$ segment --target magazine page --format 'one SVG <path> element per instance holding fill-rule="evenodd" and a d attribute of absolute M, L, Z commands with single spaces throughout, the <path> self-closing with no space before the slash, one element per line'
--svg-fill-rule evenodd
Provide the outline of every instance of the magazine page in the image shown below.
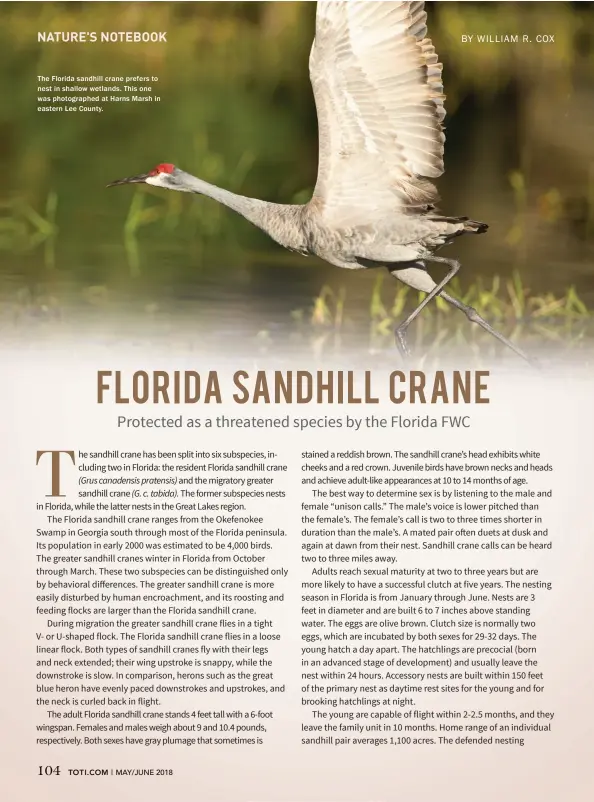
<path fill-rule="evenodd" d="M 2 630 L 0 755 L 5 802 L 502 802 L 585 802 L 593 797 L 592 532 L 594 352 L 594 7 L 588 2 L 321 2 L 5 2 L 0 5 L 0 207 Z"/>

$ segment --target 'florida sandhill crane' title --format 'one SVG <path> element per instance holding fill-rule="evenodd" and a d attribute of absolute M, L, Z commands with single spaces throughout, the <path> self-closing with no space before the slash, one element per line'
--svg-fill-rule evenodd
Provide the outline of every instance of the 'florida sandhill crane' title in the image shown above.
<path fill-rule="evenodd" d="M 311 201 L 302 205 L 272 203 L 239 195 L 208 183 L 168 163 L 160 164 L 150 172 L 112 182 L 109 186 L 140 183 L 209 196 L 242 215 L 284 247 L 305 255 L 315 255 L 338 267 L 350 269 L 386 267 L 393 276 L 414 289 L 427 293 L 421 303 L 396 329 L 396 339 L 402 354 L 408 354 L 407 328 L 431 300 L 439 295 L 521 357 L 528 358 L 516 345 L 489 325 L 477 312 L 443 290 L 460 268 L 459 261 L 436 256 L 435 252 L 462 234 L 486 232 L 488 225 L 463 217 L 446 217 L 436 211 L 437 191 L 431 180 L 443 174 L 444 135 L 442 125 L 445 115 L 441 65 L 427 31 L 424 2 L 338 2 L 325 0 L 317 3 L 316 28 L 309 64 L 319 127 L 319 159 L 317 180 Z M 447 265 L 447 275 L 437 284 L 426 270 L 426 262 L 439 262 Z"/>

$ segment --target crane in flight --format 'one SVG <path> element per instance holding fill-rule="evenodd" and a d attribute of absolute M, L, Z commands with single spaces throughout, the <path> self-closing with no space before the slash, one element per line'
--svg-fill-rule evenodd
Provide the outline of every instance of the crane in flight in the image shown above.
<path fill-rule="evenodd" d="M 462 234 L 481 234 L 489 225 L 464 217 L 444 216 L 437 211 L 438 194 L 432 181 L 444 172 L 443 154 L 445 138 L 442 125 L 445 115 L 441 64 L 427 32 L 425 2 L 342 0 L 321 0 L 317 4 L 315 37 L 308 62 L 318 118 L 319 142 L 318 176 L 311 200 L 305 204 L 279 204 L 242 196 L 206 182 L 167 162 L 146 173 L 114 181 L 107 186 L 140 183 L 208 196 L 242 215 L 285 248 L 307 255 L 315 255 L 331 264 L 345 269 L 387 268 L 393 277 L 427 295 L 394 332 L 402 355 L 408 355 L 407 329 L 430 301 L 439 295 L 525 360 L 530 361 L 524 352 L 468 306 L 447 293 L 444 288 L 461 267 L 458 261 L 435 255 L 436 251 Z M 448 271 L 438 283 L 427 272 L 427 262 L 443 263 Z"/>

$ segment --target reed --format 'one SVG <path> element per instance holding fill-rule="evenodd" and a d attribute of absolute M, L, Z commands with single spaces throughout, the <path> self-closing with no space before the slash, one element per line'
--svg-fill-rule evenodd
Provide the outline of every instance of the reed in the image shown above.
<path fill-rule="evenodd" d="M 481 278 L 464 290 L 457 279 L 452 280 L 451 291 L 466 304 L 473 307 L 512 339 L 536 337 L 573 346 L 594 334 L 593 328 L 594 318 L 572 285 L 560 298 L 551 293 L 541 295 L 532 293 L 523 283 L 519 272 L 514 271 L 511 279 L 503 281 L 496 275 L 488 286 Z M 441 299 L 434 304 L 430 304 L 411 328 L 410 335 L 414 337 L 418 346 L 433 350 L 447 341 L 483 344 L 488 341 L 480 328 L 469 325 L 464 315 Z M 398 287 L 389 295 L 390 301 L 385 300 L 384 276 L 380 274 L 374 283 L 367 309 L 369 321 L 369 344 L 376 348 L 389 347 L 393 342 L 393 330 L 411 308 L 422 299 L 423 293 L 418 295 L 405 286 Z M 293 316 L 301 327 L 308 326 L 315 331 L 343 332 L 350 324 L 346 292 L 343 287 L 339 292 L 325 285 L 313 302 L 308 315 L 299 312 Z"/>

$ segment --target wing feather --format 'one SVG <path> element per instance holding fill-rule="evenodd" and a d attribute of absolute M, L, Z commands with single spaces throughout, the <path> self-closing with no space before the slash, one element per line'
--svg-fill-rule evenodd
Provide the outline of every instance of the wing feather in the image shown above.
<path fill-rule="evenodd" d="M 436 189 L 429 180 L 442 174 L 444 137 L 442 124 L 445 114 L 441 64 L 427 33 L 424 2 L 369 2 L 361 0 L 322 0 L 317 4 L 316 33 L 310 57 L 310 74 L 318 114 L 319 142 L 318 177 L 312 201 L 327 218 L 332 218 L 395 211 L 402 213 L 431 206 L 437 199 Z"/>

